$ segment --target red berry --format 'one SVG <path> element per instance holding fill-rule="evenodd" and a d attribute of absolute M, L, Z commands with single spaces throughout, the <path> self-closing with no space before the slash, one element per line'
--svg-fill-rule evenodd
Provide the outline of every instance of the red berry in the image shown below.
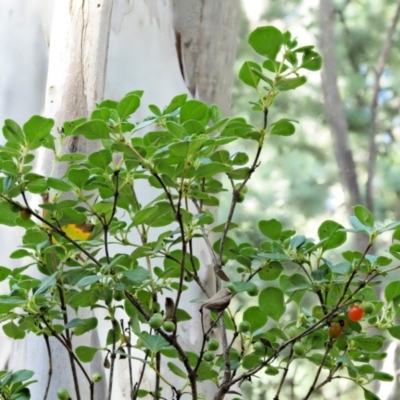
<path fill-rule="evenodd" d="M 348 312 L 348 316 L 351 320 L 356 322 L 361 320 L 362 319 L 364 315 L 364 311 L 360 306 L 356 305 L 352 307 L 351 307 L 349 311 Z"/>
<path fill-rule="evenodd" d="M 342 335 L 342 328 L 340 324 L 338 323 L 332 323 L 328 330 L 328 334 L 330 338 L 335 339 Z"/>

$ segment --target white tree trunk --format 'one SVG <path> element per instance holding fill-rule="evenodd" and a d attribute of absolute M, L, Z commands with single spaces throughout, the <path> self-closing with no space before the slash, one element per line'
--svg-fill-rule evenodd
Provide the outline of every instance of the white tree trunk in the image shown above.
<path fill-rule="evenodd" d="M 195 88 L 194 93 L 207 101 L 219 104 L 227 112 L 230 107 L 230 90 L 237 32 L 238 4 L 227 1 L 216 2 L 209 0 L 198 2 L 192 0 L 175 4 L 175 30 L 178 34 L 173 30 L 172 6 L 168 0 L 115 0 L 111 11 L 112 1 L 72 1 L 55 2 L 55 10 L 52 22 L 45 21 L 40 24 L 37 4 L 32 4 L 33 10 L 25 24 L 36 32 L 52 24 L 45 106 L 45 115 L 55 119 L 57 128 L 66 120 L 85 115 L 92 110 L 95 101 L 101 99 L 104 90 L 104 97 L 118 100 L 127 92 L 137 89 L 145 90 L 140 110 L 133 116 L 136 122 L 147 115 L 147 104 L 154 103 L 162 107 L 175 95 Z M 32 391 L 32 400 L 42 399 L 47 375 L 47 364 L 43 339 L 31 337 L 24 344 L 25 348 L 17 347 L 9 364 L 16 368 L 33 369 L 39 382 Z M 192 285 L 182 301 L 194 319 L 187 324 L 180 324 L 180 337 L 189 348 L 196 349 L 201 338 L 201 333 L 198 308 L 188 302 L 193 298 L 204 296 L 196 286 Z M 68 356 L 63 358 L 64 350 L 53 350 L 59 364 L 55 366 L 51 392 L 48 398 L 53 400 L 57 388 L 66 387 L 74 394 L 69 368 Z M 127 365 L 126 361 L 117 361 L 112 399 L 129 399 L 130 395 Z M 65 171 L 54 165 L 47 151 L 39 155 L 37 172 L 61 177 Z M 94 142 L 88 143 L 80 140 L 67 143 L 71 150 L 89 153 L 94 151 Z M 22 120 L 16 110 L 15 114 L 2 110 L 4 117 L 13 117 L 22 123 L 31 114 L 39 112 L 41 105 L 34 109 L 27 107 L 28 111 Z M 210 265 L 210 258 L 205 248 L 199 243 L 196 253 L 203 267 Z M 24 65 L 24 50 L 9 74 L 10 80 L 14 80 Z M 212 398 L 215 388 L 210 381 L 198 390 L 207 393 L 205 398 Z M 34 104 L 43 104 L 43 89 L 36 88 Z M 38 67 L 46 63 L 47 53 L 43 51 L 36 54 Z M 212 270 L 205 268 L 202 277 L 205 282 L 213 282 Z M 97 346 L 97 331 L 92 337 L 78 344 Z M 100 322 L 99 335 L 101 344 L 109 327 Z M 148 388 L 152 388 L 154 377 L 150 373 L 143 381 Z M 27 3 L 20 1 L 13 9 L 17 14 Z M 94 365 L 90 366 L 90 373 L 102 367 L 96 359 Z M 227 47 L 219 54 L 214 54 L 217 44 Z M 153 195 L 148 187 L 143 187 L 147 200 Z M 175 42 L 177 35 L 182 39 L 178 53 Z M 108 26 L 111 16 L 109 46 L 107 54 Z M 89 398 L 88 392 L 81 391 L 81 399 Z M 102 399 L 100 391 L 105 389 L 97 386 L 102 389 L 94 396 L 96 400 Z M 190 19 L 190 9 L 186 8 L 190 2 L 194 14 Z M 134 376 L 134 380 L 141 366 L 138 362 Z M 45 16 L 52 13 L 42 9 L 41 14 Z M 186 83 L 182 76 L 182 64 Z M 170 393 L 165 392 L 164 396 L 168 397 Z M 226 9 L 221 10 L 223 2 Z"/>

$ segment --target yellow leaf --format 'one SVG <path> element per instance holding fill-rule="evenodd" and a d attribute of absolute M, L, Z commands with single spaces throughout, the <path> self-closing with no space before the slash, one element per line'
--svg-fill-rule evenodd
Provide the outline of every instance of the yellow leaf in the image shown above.
<path fill-rule="evenodd" d="M 92 233 L 94 226 L 93 224 L 87 223 L 83 223 L 79 224 L 68 224 L 64 226 L 60 227 L 66 234 L 69 238 L 75 241 L 78 240 L 85 241 L 89 239 Z M 53 242 L 56 243 L 57 241 L 53 236 Z"/>

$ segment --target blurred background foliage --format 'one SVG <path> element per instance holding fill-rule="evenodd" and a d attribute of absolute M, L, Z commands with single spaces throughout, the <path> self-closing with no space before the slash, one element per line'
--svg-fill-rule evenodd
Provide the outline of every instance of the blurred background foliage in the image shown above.
<path fill-rule="evenodd" d="M 281 92 L 268 113 L 270 123 L 281 118 L 291 118 L 298 121 L 296 133 L 291 137 L 272 137 L 267 141 L 259 169 L 249 184 L 249 191 L 236 217 L 241 229 L 236 231 L 237 235 L 244 236 L 246 240 L 257 241 L 256 220 L 276 218 L 282 221 L 287 228 L 295 228 L 299 233 L 314 232 L 321 221 L 331 219 L 347 224 L 347 213 L 339 169 L 334 155 L 332 137 L 326 116 L 320 73 L 308 72 L 308 84 L 292 92 Z M 366 170 L 369 161 L 368 138 L 369 134 L 374 70 L 397 6 L 398 0 L 382 0 L 378 2 L 367 0 L 341 0 L 334 3 L 335 11 L 336 54 L 338 66 L 338 84 L 348 124 L 348 134 L 355 162 L 359 188 L 363 199 L 365 199 Z M 377 120 L 377 165 L 373 183 L 375 206 L 373 212 L 377 220 L 383 222 L 400 219 L 400 166 L 399 147 L 400 132 L 399 97 L 400 77 L 398 66 L 400 62 L 399 29 L 395 31 L 391 49 L 380 83 Z M 249 32 L 259 25 L 274 25 L 283 31 L 290 30 L 299 40 L 299 45 L 313 43 L 319 52 L 318 0 L 287 0 L 283 2 L 273 1 L 244 0 L 235 76 L 245 60 L 257 60 L 257 55 L 246 42 Z M 252 111 L 248 101 L 256 100 L 253 89 L 245 85 L 237 77 L 233 93 L 233 114 L 248 118 L 254 125 L 262 125 L 262 115 Z M 253 153 L 254 149 L 249 146 L 246 151 Z"/>
<path fill-rule="evenodd" d="M 340 174 L 340 169 L 334 152 L 333 139 L 324 101 L 321 74 L 309 71 L 307 84 L 294 91 L 280 93 L 269 111 L 269 123 L 284 117 L 298 121 L 296 133 L 291 137 L 272 136 L 265 145 L 260 166 L 248 184 L 248 192 L 243 203 L 238 205 L 234 219 L 240 226 L 229 234 L 239 242 L 250 242 L 257 247 L 263 239 L 257 228 L 258 220 L 275 218 L 281 221 L 286 229 L 295 229 L 298 233 L 317 238 L 317 228 L 323 220 L 332 219 L 348 227 L 349 209 Z M 348 126 L 348 138 L 355 163 L 358 184 L 363 204 L 366 205 L 367 168 L 370 161 L 369 141 L 373 94 L 374 72 L 391 24 L 399 4 L 398 0 L 333 0 L 335 12 L 336 55 L 338 68 L 338 85 Z M 378 222 L 386 223 L 400 219 L 400 72 L 400 26 L 396 26 L 388 59 L 385 64 L 379 87 L 375 142 L 377 146 L 376 165 L 373 181 L 374 208 L 372 212 Z M 247 43 L 248 34 L 259 25 L 274 25 L 283 31 L 290 30 L 299 40 L 299 45 L 314 43 L 319 52 L 319 1 L 311 0 L 242 0 L 243 9 L 235 74 L 236 80 L 233 92 L 233 115 L 246 117 L 253 125 L 262 126 L 262 114 L 251 111 L 250 101 L 257 101 L 254 90 L 236 78 L 244 61 L 258 61 L 257 55 Z M 313 376 L 310 367 L 298 361 L 288 378 L 281 399 L 301 399 Z M 314 399 L 350 399 L 363 398 L 362 391 L 341 379 L 313 396 Z M 269 399 L 275 392 L 280 379 L 269 376 L 242 387 L 249 399 Z M 372 388 L 382 400 L 398 399 L 396 384 L 383 383 Z M 221 208 L 219 218 L 223 221 L 231 198 L 228 194 L 220 200 L 227 204 Z M 381 366 L 387 372 L 396 374 L 396 363 Z M 246 152 L 254 155 L 255 149 L 249 142 L 242 142 Z M 391 362 L 395 357 L 396 346 L 394 347 Z M 259 281 L 260 290 L 266 283 Z M 379 246 L 375 246 L 374 252 L 380 252 Z M 287 311 L 294 314 L 295 310 Z"/>

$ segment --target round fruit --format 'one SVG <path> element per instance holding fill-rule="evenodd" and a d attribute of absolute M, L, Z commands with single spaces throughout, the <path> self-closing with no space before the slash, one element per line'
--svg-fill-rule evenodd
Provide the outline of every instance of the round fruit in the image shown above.
<path fill-rule="evenodd" d="M 161 314 L 157 313 L 156 313 L 150 318 L 149 323 L 150 327 L 154 329 L 160 329 L 163 324 L 163 318 Z M 174 330 L 173 328 L 172 332 Z M 165 330 L 165 327 L 164 328 Z"/>
<path fill-rule="evenodd" d="M 301 357 L 305 355 L 306 351 L 304 345 L 300 342 L 295 342 L 295 344 L 293 346 L 293 350 L 295 355 L 299 357 Z"/>
<path fill-rule="evenodd" d="M 258 287 L 254 285 L 255 286 L 253 286 L 247 290 L 247 294 L 252 297 L 257 296 L 259 292 L 259 291 Z"/>
<path fill-rule="evenodd" d="M 213 351 L 217 350 L 219 347 L 219 341 L 215 339 L 210 339 L 208 343 L 208 350 Z"/>
<path fill-rule="evenodd" d="M 68 390 L 64 388 L 63 389 L 59 389 L 57 392 L 57 396 L 59 400 L 70 400 L 70 395 Z"/>
<path fill-rule="evenodd" d="M 363 311 L 364 309 L 365 314 L 373 314 L 375 311 L 375 305 L 371 302 L 365 302 L 362 306 Z"/>
<path fill-rule="evenodd" d="M 338 323 L 332 323 L 328 330 L 328 334 L 330 338 L 335 339 L 342 335 L 342 326 Z"/>
<path fill-rule="evenodd" d="M 162 326 L 163 326 L 163 328 L 166 332 L 171 333 L 175 331 L 176 327 L 174 322 L 170 321 L 165 321 Z"/>
<path fill-rule="evenodd" d="M 125 296 L 124 297 L 124 292 L 120 290 L 116 290 L 115 292 L 114 290 L 113 296 L 114 300 L 119 301 L 123 300 Z"/>
<path fill-rule="evenodd" d="M 299 329 L 295 326 L 294 327 L 293 325 L 286 328 L 285 327 L 285 332 L 287 336 L 291 339 L 298 335 L 300 333 Z"/>
<path fill-rule="evenodd" d="M 215 357 L 215 353 L 211 351 L 206 351 L 203 356 L 203 359 L 208 362 L 209 362 L 213 361 Z"/>
<path fill-rule="evenodd" d="M 30 211 L 26 208 L 22 208 L 21 210 L 20 208 L 19 214 L 20 218 L 25 221 L 29 220 L 31 219 L 31 215 Z"/>
<path fill-rule="evenodd" d="M 243 193 L 239 193 L 238 197 L 237 198 L 237 203 L 242 203 L 244 200 L 245 199 L 245 195 Z"/>
<path fill-rule="evenodd" d="M 246 321 L 243 321 L 239 324 L 238 331 L 242 333 L 249 332 L 249 331 L 251 327 L 250 323 Z"/>
<path fill-rule="evenodd" d="M 102 374 L 101 374 L 97 372 L 93 374 L 92 376 L 92 380 L 95 384 L 96 383 L 101 381 L 103 377 Z"/>
<path fill-rule="evenodd" d="M 254 352 L 260 354 L 264 354 L 265 352 L 265 345 L 260 341 L 258 341 L 253 344 L 253 348 Z"/>
<path fill-rule="evenodd" d="M 360 306 L 356 305 L 352 307 L 351 307 L 349 311 L 348 312 L 348 316 L 351 320 L 356 322 L 360 321 L 363 317 L 364 315 L 364 311 Z"/>

